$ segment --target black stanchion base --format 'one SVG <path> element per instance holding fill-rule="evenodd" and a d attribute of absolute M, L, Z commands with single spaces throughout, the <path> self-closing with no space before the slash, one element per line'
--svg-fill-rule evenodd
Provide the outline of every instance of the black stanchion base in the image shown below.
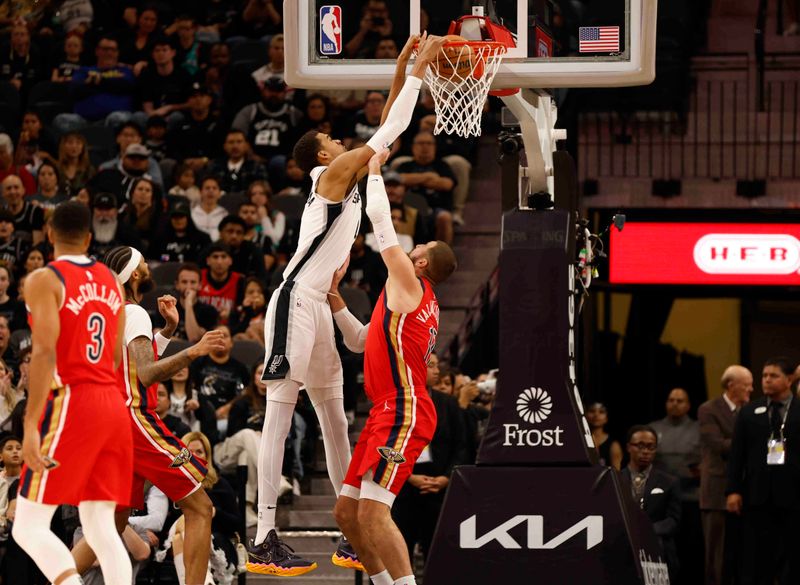
<path fill-rule="evenodd" d="M 439 521 L 425 572 L 425 582 L 437 585 L 491 584 L 514 585 L 669 585 L 667 567 L 659 544 L 648 519 L 634 503 L 627 488 L 616 472 L 599 466 L 563 468 L 463 466 L 454 471 Z"/>

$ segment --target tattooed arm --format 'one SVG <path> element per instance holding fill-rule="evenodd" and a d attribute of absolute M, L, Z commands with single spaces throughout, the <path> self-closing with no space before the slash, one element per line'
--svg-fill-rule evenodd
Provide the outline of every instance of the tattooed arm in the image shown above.
<path fill-rule="evenodd" d="M 135 364 L 137 376 L 142 384 L 149 387 L 153 383 L 167 380 L 183 368 L 188 366 L 194 359 L 208 354 L 215 350 L 224 351 L 226 347 L 223 341 L 223 333 L 219 331 L 206 332 L 198 343 L 172 356 L 158 360 L 154 359 L 152 342 L 144 336 L 137 337 L 129 343 L 128 348 Z"/>

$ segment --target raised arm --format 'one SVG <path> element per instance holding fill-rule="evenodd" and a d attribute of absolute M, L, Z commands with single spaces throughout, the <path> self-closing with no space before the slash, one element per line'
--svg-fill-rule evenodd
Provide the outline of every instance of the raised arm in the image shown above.
<path fill-rule="evenodd" d="M 395 74 L 389 94 L 381 116 L 380 125 L 384 125 L 393 104 L 404 85 L 407 65 L 416 44 L 421 42 L 421 37 L 418 35 L 411 35 L 406 44 L 398 56 Z M 422 72 L 424 76 L 424 68 Z"/>
<path fill-rule="evenodd" d="M 339 293 L 339 284 L 346 272 L 349 264 L 349 255 L 345 262 L 340 268 L 335 271 L 328 294 L 329 302 L 333 316 L 343 336 L 344 343 L 349 350 L 355 353 L 363 353 L 368 332 L 369 324 L 362 324 L 348 309 L 344 300 Z"/>
<path fill-rule="evenodd" d="M 188 366 L 195 359 L 209 353 L 214 350 L 224 350 L 225 346 L 222 340 L 222 333 L 218 331 L 210 331 L 205 333 L 199 342 L 167 358 L 156 360 L 153 355 L 152 342 L 145 336 L 136 337 L 127 344 L 136 366 L 137 375 L 142 384 L 149 387 L 153 383 L 167 380 L 183 368 Z"/>
<path fill-rule="evenodd" d="M 388 151 L 385 149 L 369 159 L 369 176 L 367 184 L 367 198 L 366 213 L 371 221 L 380 252 L 389 274 L 386 286 L 387 303 L 391 311 L 406 312 L 414 311 L 422 298 L 423 290 L 417 276 L 412 261 L 399 244 L 391 217 L 391 210 L 381 174 L 381 167 L 388 155 Z"/>
<path fill-rule="evenodd" d="M 27 402 L 24 419 L 24 434 L 22 454 L 25 463 L 35 472 L 42 472 L 50 463 L 41 454 L 41 443 L 38 424 L 50 391 L 56 364 L 56 347 L 60 332 L 59 309 L 62 294 L 61 285 L 55 273 L 51 269 L 43 268 L 31 274 L 27 281 L 29 289 L 26 299 L 34 325 L 32 329 L 32 348 Z"/>

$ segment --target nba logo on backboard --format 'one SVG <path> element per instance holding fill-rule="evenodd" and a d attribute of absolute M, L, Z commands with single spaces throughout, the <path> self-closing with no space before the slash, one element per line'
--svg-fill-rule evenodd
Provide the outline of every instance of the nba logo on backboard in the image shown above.
<path fill-rule="evenodd" d="M 341 53 L 342 49 L 341 20 L 341 7 L 336 5 L 329 5 L 320 7 L 320 55 L 337 55 Z"/>

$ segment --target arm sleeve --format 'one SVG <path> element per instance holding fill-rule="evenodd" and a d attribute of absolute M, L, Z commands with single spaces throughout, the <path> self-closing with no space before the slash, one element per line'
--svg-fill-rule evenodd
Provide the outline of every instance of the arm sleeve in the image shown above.
<path fill-rule="evenodd" d="M 385 189 L 382 177 L 379 175 L 369 175 L 367 183 L 367 193 L 366 212 L 372 224 L 379 251 L 381 252 L 390 247 L 399 245 L 398 239 L 396 233 L 391 217 L 391 209 Z"/>
<path fill-rule="evenodd" d="M 347 348 L 354 353 L 364 353 L 369 324 L 363 325 L 346 307 L 333 314 L 335 320 L 342 333 L 344 342 Z"/>
<path fill-rule="evenodd" d="M 134 339 L 138 337 L 143 336 L 152 341 L 153 337 L 152 330 L 152 324 L 150 318 L 145 309 L 138 305 L 128 304 L 125 308 L 126 312 L 125 335 L 124 341 L 126 346 Z"/>
<path fill-rule="evenodd" d="M 376 152 L 389 147 L 407 128 L 411 120 L 414 108 L 416 104 L 422 80 L 413 76 L 408 76 L 389 112 L 385 122 L 366 144 Z"/>

